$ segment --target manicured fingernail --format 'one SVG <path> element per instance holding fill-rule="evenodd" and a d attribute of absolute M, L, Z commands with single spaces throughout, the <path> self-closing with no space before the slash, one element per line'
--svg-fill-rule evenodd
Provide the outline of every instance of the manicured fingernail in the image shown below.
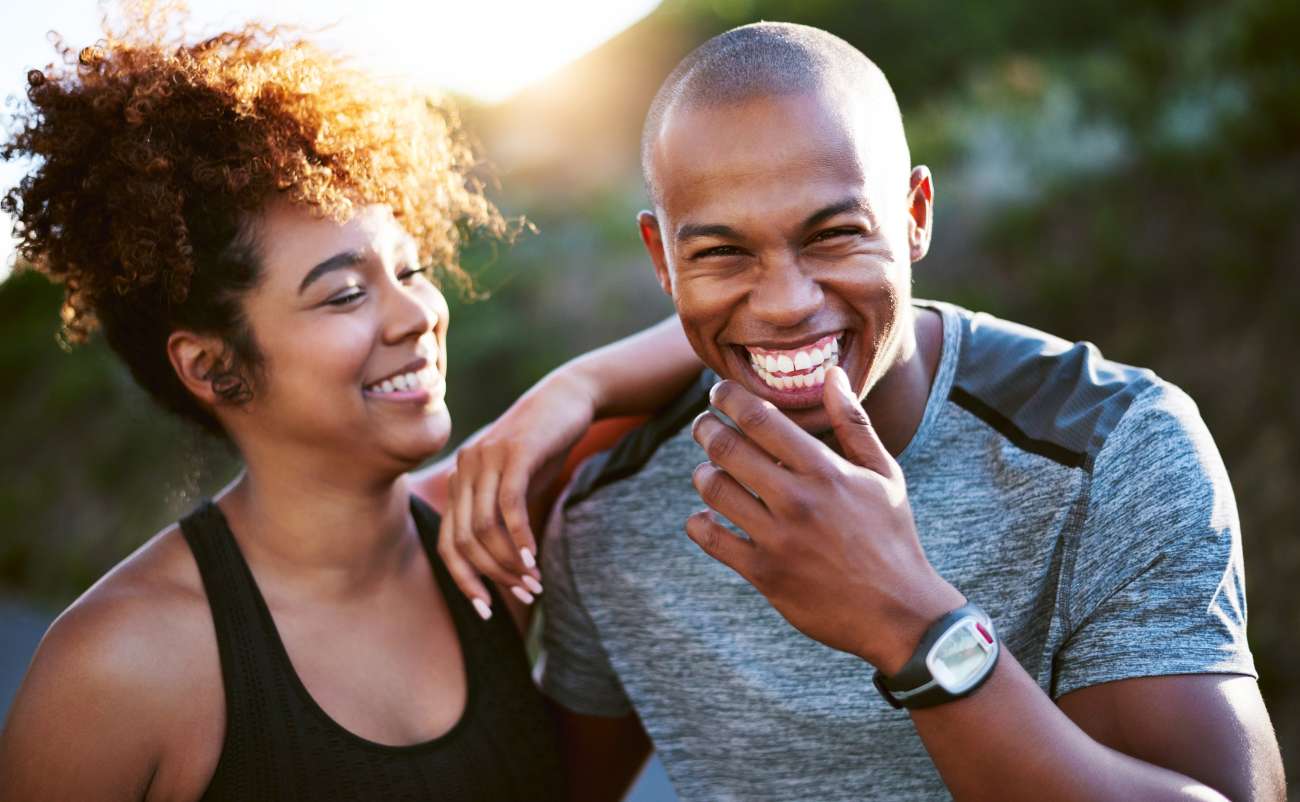
<path fill-rule="evenodd" d="M 523 588 L 518 586 L 511 587 L 511 591 L 519 600 L 525 604 L 532 604 L 535 598 L 527 591 Z"/>
<path fill-rule="evenodd" d="M 532 568 L 536 567 L 536 560 L 531 550 L 527 548 L 521 548 L 520 551 L 521 558 L 526 568 L 532 569 Z"/>
<path fill-rule="evenodd" d="M 479 615 L 485 621 L 490 619 L 492 615 L 491 609 L 487 602 L 479 598 L 472 599 L 472 604 Z"/>
<path fill-rule="evenodd" d="M 532 594 L 539 595 L 543 593 L 543 585 L 530 575 L 525 575 L 521 578 L 523 583 Z"/>

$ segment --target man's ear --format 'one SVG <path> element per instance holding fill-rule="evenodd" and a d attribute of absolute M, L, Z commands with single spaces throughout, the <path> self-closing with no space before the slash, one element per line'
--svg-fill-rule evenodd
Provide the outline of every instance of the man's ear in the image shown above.
<path fill-rule="evenodd" d="M 205 406 L 211 408 L 217 406 L 222 400 L 214 384 L 214 378 L 223 372 L 225 347 L 219 338 L 178 329 L 169 335 L 167 343 L 168 357 L 176 374 L 185 388 Z"/>
<path fill-rule="evenodd" d="M 933 180 L 928 167 L 921 165 L 914 167 L 910 176 L 910 186 L 908 198 L 908 242 L 911 262 L 917 262 L 924 258 L 929 251 L 933 227 Z"/>
<path fill-rule="evenodd" d="M 670 298 L 673 294 L 672 280 L 667 261 L 666 254 L 658 221 L 655 215 L 647 210 L 642 210 L 637 217 L 638 227 L 642 241 L 652 261 L 658 281 L 662 289 Z"/>

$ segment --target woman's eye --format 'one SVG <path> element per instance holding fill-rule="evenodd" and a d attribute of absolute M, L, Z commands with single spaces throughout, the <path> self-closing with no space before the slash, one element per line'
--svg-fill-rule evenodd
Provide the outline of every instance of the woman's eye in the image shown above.
<path fill-rule="evenodd" d="M 352 290 L 334 297 L 324 302 L 328 305 L 336 307 L 342 307 L 350 305 L 364 297 L 364 292 L 358 289 L 352 289 Z"/>
<path fill-rule="evenodd" d="M 417 275 L 424 275 L 425 278 L 431 278 L 432 268 L 429 266 L 423 266 L 419 267 L 402 269 L 398 274 L 399 281 L 406 281 Z"/>

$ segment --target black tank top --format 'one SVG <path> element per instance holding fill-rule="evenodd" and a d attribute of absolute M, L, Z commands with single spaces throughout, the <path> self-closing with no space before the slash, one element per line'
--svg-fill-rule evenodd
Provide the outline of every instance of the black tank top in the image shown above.
<path fill-rule="evenodd" d="M 412 498 L 411 510 L 438 586 L 450 610 L 464 657 L 468 696 L 462 717 L 447 734 L 427 742 L 400 747 L 371 742 L 339 726 L 312 699 L 292 666 L 268 608 L 219 508 L 209 500 L 181 521 L 181 528 L 197 562 L 215 622 L 226 703 L 226 727 L 220 760 L 202 800 L 208 802 L 371 800 L 492 800 L 549 800 L 563 797 L 555 729 L 531 679 L 524 647 L 509 615 L 501 613 L 484 623 L 455 586 L 436 552 L 438 516 L 421 501 Z M 348 648 L 348 633 L 337 632 L 339 650 Z M 492 589 L 495 610 L 506 610 Z"/>

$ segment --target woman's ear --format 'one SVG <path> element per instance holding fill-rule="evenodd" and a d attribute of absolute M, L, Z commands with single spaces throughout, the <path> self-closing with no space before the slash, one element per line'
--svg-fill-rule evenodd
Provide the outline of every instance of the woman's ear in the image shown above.
<path fill-rule="evenodd" d="M 226 370 L 225 347 L 219 338 L 178 329 L 169 335 L 167 343 L 167 353 L 173 368 L 184 387 L 206 407 L 216 407 L 223 399 L 214 381 Z"/>

